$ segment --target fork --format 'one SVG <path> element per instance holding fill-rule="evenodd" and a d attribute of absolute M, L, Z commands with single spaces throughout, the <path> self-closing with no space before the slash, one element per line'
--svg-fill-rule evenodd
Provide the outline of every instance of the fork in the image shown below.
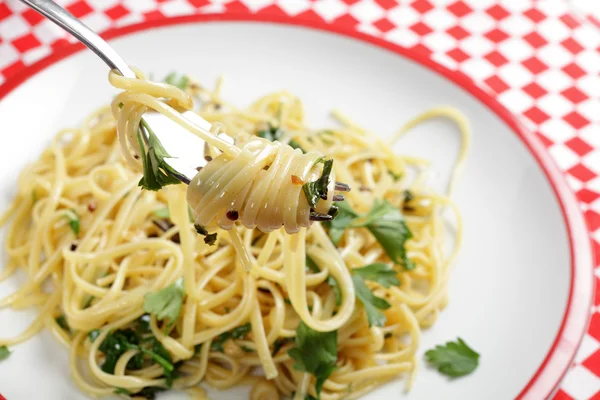
<path fill-rule="evenodd" d="M 205 157 L 206 146 L 203 140 L 160 113 L 150 111 L 145 113 L 143 119 L 159 140 L 167 152 L 173 156 L 164 159 L 179 175 L 175 177 L 187 185 L 196 174 L 199 167 L 203 167 L 207 164 L 211 157 Z M 136 78 L 136 74 L 116 51 L 96 33 L 82 22 L 52 0 L 19 0 L 46 17 L 72 35 L 97 55 L 113 70 L 128 78 Z M 185 111 L 181 115 L 210 134 L 211 124 L 193 111 Z M 229 147 L 234 144 L 234 139 L 222 132 L 216 137 Z M 310 216 L 312 220 L 319 220 L 331 219 L 331 217 L 325 214 L 316 213 Z M 342 192 L 351 190 L 345 183 L 336 182 L 335 189 Z M 343 201 L 343 196 L 336 194 L 336 200 Z"/>

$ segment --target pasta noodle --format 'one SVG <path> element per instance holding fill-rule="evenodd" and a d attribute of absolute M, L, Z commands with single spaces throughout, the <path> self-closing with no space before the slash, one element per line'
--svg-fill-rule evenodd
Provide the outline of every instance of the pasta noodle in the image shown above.
<path fill-rule="evenodd" d="M 77 386 L 91 396 L 108 396 L 116 393 L 149 397 L 162 388 L 185 389 L 192 398 L 205 398 L 205 392 L 196 386 L 203 382 L 221 390 L 249 383 L 251 400 L 275 399 L 284 396 L 318 395 L 315 374 L 295 369 L 294 342 L 302 324 L 315 335 L 333 333 L 336 343 L 335 367 L 322 385 L 321 399 L 356 398 L 403 374 L 410 388 L 418 365 L 416 354 L 422 329 L 431 326 L 447 302 L 446 288 L 451 265 L 460 246 L 462 230 L 459 212 L 449 197 L 429 190 L 424 179 L 427 161 L 393 154 L 390 146 L 406 131 L 430 118 L 445 117 L 456 122 L 462 135 L 462 147 L 449 188 L 450 193 L 468 152 L 469 130 L 465 118 L 455 109 L 441 106 L 408 122 L 389 143 L 373 139 L 372 135 L 339 113 L 334 113 L 341 126 L 323 131 L 306 128 L 301 101 L 286 91 L 264 96 L 246 109 L 239 109 L 220 98 L 221 80 L 213 92 L 192 81 L 182 90 L 173 85 L 148 81 L 138 70 L 138 79 L 127 79 L 111 72 L 110 83 L 123 90 L 110 105 L 96 111 L 78 128 L 61 131 L 36 162 L 27 167 L 19 177 L 17 196 L 0 221 L 9 225 L 5 245 L 8 260 L 0 280 L 21 269 L 28 278 L 16 292 L 0 300 L 0 308 L 38 308 L 37 317 L 27 330 L 14 338 L 0 339 L 0 345 L 16 346 L 46 328 L 69 349 L 71 374 Z M 157 192 L 140 189 L 140 157 L 146 150 L 138 135 L 140 120 L 149 108 L 164 114 L 206 141 L 213 157 L 189 184 L 168 186 Z M 402 212 L 402 220 L 411 234 L 403 245 L 404 261 L 396 263 L 369 225 L 348 225 L 335 245 L 331 238 L 333 227 L 309 220 L 311 211 L 327 215 L 333 204 L 336 178 L 354 188 L 346 194 L 346 202 L 360 223 L 379 200 Z M 147 310 L 150 293 L 167 293 L 182 293 L 181 309 L 175 322 L 160 318 Z M 334 160 L 326 195 L 311 209 L 302 186 L 319 178 L 325 168 L 321 155 Z M 357 269 L 376 263 L 387 265 L 398 285 L 369 280 L 357 287 Z M 365 289 L 390 306 L 381 308 L 382 322 L 373 324 L 360 296 Z M 192 107 L 194 97 L 203 103 L 198 113 L 216 127 L 211 131 L 200 128 L 179 113 Z M 130 346 L 116 355 L 109 369 L 110 342 L 126 336 Z M 454 240 L 448 252 L 446 208 L 454 211 Z M 216 244 L 210 245 L 193 225 L 217 232 Z M 256 134 L 278 126 L 276 142 Z M 217 136 L 221 129 L 236 139 L 233 147 Z M 190 221 L 188 200 L 194 212 Z"/>

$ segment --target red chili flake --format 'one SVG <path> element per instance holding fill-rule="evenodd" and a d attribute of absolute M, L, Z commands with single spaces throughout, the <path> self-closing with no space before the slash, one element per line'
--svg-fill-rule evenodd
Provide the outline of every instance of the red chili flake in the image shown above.
<path fill-rule="evenodd" d="M 303 185 L 304 183 L 304 181 L 297 176 L 296 175 L 292 175 L 291 178 L 292 183 L 295 185 Z"/>
<path fill-rule="evenodd" d="M 87 207 L 89 212 L 91 212 L 95 211 L 97 207 L 96 203 L 92 201 L 93 202 L 88 203 L 88 206 Z"/>

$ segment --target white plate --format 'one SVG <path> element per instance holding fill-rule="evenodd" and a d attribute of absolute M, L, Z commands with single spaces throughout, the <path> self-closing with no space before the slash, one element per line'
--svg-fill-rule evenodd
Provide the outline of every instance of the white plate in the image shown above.
<path fill-rule="evenodd" d="M 365 398 L 474 399 L 545 398 L 559 381 L 572 358 L 585 327 L 588 307 L 591 303 L 592 261 L 585 225 L 573 197 L 533 134 L 524 131 L 493 99 L 442 68 L 420 59 L 427 67 L 374 45 L 378 42 L 355 33 L 353 38 L 301 27 L 243 22 L 201 22 L 148 29 L 112 40 L 112 44 L 129 62 L 161 77 L 173 70 L 189 73 L 210 86 L 221 73 L 227 78 L 223 96 L 241 106 L 263 94 L 284 88 L 304 99 L 310 124 L 318 128 L 332 123 L 327 114 L 335 106 L 358 122 L 385 137 L 413 115 L 439 104 L 455 105 L 467 115 L 473 126 L 473 145 L 463 178 L 457 188 L 456 200 L 463 213 L 465 228 L 464 246 L 450 281 L 450 303 L 432 329 L 425 331 L 420 352 L 460 335 L 481 354 L 481 365 L 471 376 L 451 381 L 422 365 L 412 392 L 403 396 L 403 380 L 387 385 Z M 107 68 L 90 52 L 80 52 L 57 61 L 70 51 L 39 64 L 39 72 L 14 89 L 0 103 L 0 130 L 11 146 L 0 158 L 0 206 L 4 209 L 13 192 L 17 173 L 26 162 L 34 160 L 58 129 L 78 124 L 92 109 L 109 101 L 114 92 L 107 83 Z M 23 344 L 15 347 L 10 359 L 0 364 L 0 393 L 9 400 L 32 399 L 85 399 L 70 380 L 66 351 L 46 332 Z M 398 152 L 431 158 L 435 172 L 433 184 L 442 189 L 458 149 L 458 136 L 451 123 L 431 122 L 417 129 L 397 146 Z M 12 336 L 25 328 L 34 313 L 16 313 L 0 310 L 0 337 Z M 225 392 L 211 392 L 215 399 L 246 398 L 247 388 Z M 0 285 L 0 297 L 18 288 L 15 280 Z M 406 56 L 418 59 L 418 55 L 404 52 Z M 167 398 L 186 398 L 173 393 Z"/>

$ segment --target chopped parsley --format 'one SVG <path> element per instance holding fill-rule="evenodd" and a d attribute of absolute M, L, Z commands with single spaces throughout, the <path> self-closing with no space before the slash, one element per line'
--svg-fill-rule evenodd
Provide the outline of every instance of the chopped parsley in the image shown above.
<path fill-rule="evenodd" d="M 414 263 L 408 259 L 405 245 L 407 240 L 413 238 L 412 233 L 405 222 L 401 211 L 397 208 L 393 206 L 386 200 L 375 200 L 374 204 L 370 211 L 366 214 L 361 216 L 353 210 L 347 202 L 342 202 L 334 204 L 339 208 L 337 217 L 329 223 L 330 228 L 329 234 L 334 244 L 338 244 L 345 229 L 351 228 L 366 227 L 377 240 L 385 251 L 389 258 L 396 264 L 402 265 L 407 270 L 411 270 L 415 268 Z"/>
<path fill-rule="evenodd" d="M 272 356 L 273 357 L 275 357 L 281 348 L 285 345 L 289 343 L 295 341 L 291 338 L 279 338 L 273 343 Z"/>
<path fill-rule="evenodd" d="M 359 276 L 365 280 L 370 280 L 376 282 L 385 287 L 388 288 L 393 285 L 393 286 L 397 286 L 401 283 L 396 276 L 397 272 L 392 268 L 388 265 L 384 263 L 373 263 L 375 264 L 370 264 L 363 267 L 359 268 L 352 269 L 352 274 Z"/>
<path fill-rule="evenodd" d="M 183 278 L 179 278 L 176 282 L 161 290 L 153 293 L 147 293 L 144 297 L 143 309 L 148 313 L 154 314 L 158 320 L 166 320 L 167 324 L 167 332 L 172 327 L 179 316 L 181 312 L 182 305 L 185 294 L 183 283 Z"/>
<path fill-rule="evenodd" d="M 69 333 L 71 333 L 71 330 L 68 324 L 64 315 L 60 315 L 60 316 L 55 318 L 56 323 L 65 331 Z"/>
<path fill-rule="evenodd" d="M 326 281 L 331 287 L 334 292 L 336 304 L 336 306 L 341 306 L 341 292 L 338 284 L 336 280 L 333 276 L 329 275 L 326 280 Z M 320 272 L 320 268 L 312 258 L 307 254 L 306 257 L 306 265 L 312 272 L 316 273 Z"/>
<path fill-rule="evenodd" d="M 78 236 L 80 232 L 80 218 L 76 211 L 73 209 L 65 211 L 65 215 L 69 222 L 68 222 L 70 228 L 76 236 Z"/>
<path fill-rule="evenodd" d="M 318 399 L 324 383 L 336 368 L 337 356 L 337 331 L 325 332 L 318 332 L 307 326 L 304 322 L 300 322 L 296 330 L 296 346 L 288 351 L 288 355 L 297 362 L 293 366 L 296 370 L 310 373 L 316 377 L 315 389 L 318 397 Z"/>
<path fill-rule="evenodd" d="M 141 124 L 145 129 L 148 134 L 148 145 L 145 146 L 142 136 L 141 128 L 138 132 L 138 140 L 141 151 L 143 170 L 143 176 L 138 185 L 147 190 L 158 191 L 164 186 L 181 183 L 176 177 L 179 174 L 169 165 L 163 160 L 166 158 L 171 158 L 162 145 L 152 130 L 146 122 L 142 119 Z M 143 150 L 147 147 L 146 152 Z"/>
<path fill-rule="evenodd" d="M 0 346 L 0 361 L 8 358 L 10 354 L 10 352 L 7 346 Z"/>
<path fill-rule="evenodd" d="M 285 134 L 284 130 L 280 127 L 276 127 L 270 124 L 269 125 L 268 129 L 260 130 L 256 132 L 256 135 L 262 138 L 264 138 L 270 141 L 279 141 Z M 298 143 L 291 139 L 288 143 L 291 148 L 303 150 Z"/>
<path fill-rule="evenodd" d="M 381 327 L 385 325 L 386 319 L 385 315 L 380 311 L 390 308 L 390 304 L 385 299 L 375 296 L 365 283 L 363 278 L 359 275 L 352 274 L 352 279 L 357 297 L 363 306 L 366 312 L 369 326 L 376 326 Z"/>
<path fill-rule="evenodd" d="M 309 182 L 303 185 L 303 191 L 311 208 L 315 208 L 319 200 L 320 199 L 327 199 L 329 180 L 330 182 L 330 176 L 332 169 L 333 162 L 332 158 L 327 160 L 323 161 L 324 164 L 322 173 L 320 178 L 313 182 Z"/>
<path fill-rule="evenodd" d="M 205 236 L 204 241 L 207 244 L 211 246 L 215 244 L 217 239 L 217 234 L 216 232 L 211 234 L 209 234 L 207 230 L 202 226 L 195 223 L 194 228 L 196 229 L 197 233 Z"/>
<path fill-rule="evenodd" d="M 170 212 L 168 207 L 163 207 L 165 208 L 158 209 L 152 212 L 153 215 L 158 218 L 165 219 L 169 219 L 170 217 Z"/>
<path fill-rule="evenodd" d="M 224 352 L 224 348 L 223 346 L 225 342 L 231 339 L 242 339 L 246 337 L 250 333 L 251 329 L 251 323 L 247 323 L 238 327 L 237 327 L 230 331 L 223 333 L 214 339 L 211 344 L 211 350 L 220 352 Z"/>
<path fill-rule="evenodd" d="M 179 88 L 180 89 L 184 90 L 189 86 L 190 80 L 188 76 L 186 75 L 179 75 L 175 72 L 171 72 L 164 78 L 164 82 L 168 84 L 173 85 Z"/>
<path fill-rule="evenodd" d="M 459 377 L 470 374 L 478 367 L 479 359 L 480 355 L 468 346 L 461 338 L 457 338 L 457 342 L 448 342 L 444 345 L 437 345 L 434 349 L 428 350 L 425 354 L 427 361 L 433 366 L 437 368 L 439 372 L 450 377 Z"/>
<path fill-rule="evenodd" d="M 126 389 L 117 387 L 114 391 L 115 394 L 120 394 L 130 396 L 134 394 L 130 391 Z"/>

